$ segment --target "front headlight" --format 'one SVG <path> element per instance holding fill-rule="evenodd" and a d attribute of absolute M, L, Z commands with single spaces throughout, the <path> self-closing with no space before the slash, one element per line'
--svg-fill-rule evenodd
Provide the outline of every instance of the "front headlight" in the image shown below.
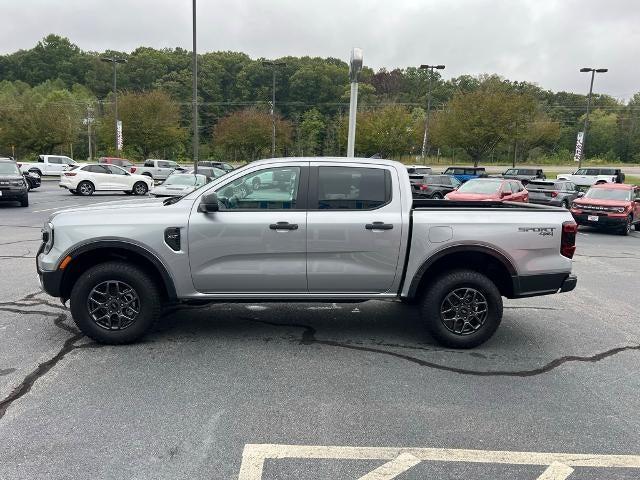
<path fill-rule="evenodd" d="M 42 241 L 44 245 L 43 252 L 47 255 L 51 250 L 54 243 L 54 232 L 53 225 L 48 221 L 44 226 L 42 230 Z"/>

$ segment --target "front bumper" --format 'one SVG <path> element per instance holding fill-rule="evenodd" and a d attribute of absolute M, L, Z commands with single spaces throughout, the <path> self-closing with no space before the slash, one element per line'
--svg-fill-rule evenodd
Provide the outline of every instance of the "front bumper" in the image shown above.
<path fill-rule="evenodd" d="M 577 282 L 577 276 L 567 273 L 554 273 L 550 274 L 515 276 L 512 277 L 513 291 L 513 298 L 522 298 L 546 295 L 570 291 L 576 288 Z"/>
<path fill-rule="evenodd" d="M 17 201 L 22 200 L 26 198 L 28 194 L 28 190 L 25 188 L 20 188 L 12 189 L 8 188 L 0 189 L 0 201 Z"/>
<path fill-rule="evenodd" d="M 583 213 L 579 213 L 572 211 L 572 214 L 575 220 L 578 225 L 590 226 L 604 228 L 620 228 L 626 225 L 628 214 L 615 214 Z M 589 216 L 598 218 L 598 221 L 588 220 Z"/>
<path fill-rule="evenodd" d="M 40 267 L 39 258 L 44 249 L 44 244 L 41 245 L 36 255 L 36 267 L 41 287 L 46 293 L 54 297 L 61 297 L 62 278 L 64 271 L 57 269 L 53 271 L 43 271 Z"/>

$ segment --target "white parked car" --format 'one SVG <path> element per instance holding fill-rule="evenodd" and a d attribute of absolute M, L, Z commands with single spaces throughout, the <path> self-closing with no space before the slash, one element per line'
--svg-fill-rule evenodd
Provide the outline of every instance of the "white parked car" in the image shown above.
<path fill-rule="evenodd" d="M 561 174 L 557 175 L 557 180 L 567 180 L 572 182 L 576 185 L 582 187 L 589 187 L 593 185 L 608 183 L 624 183 L 625 177 L 624 173 L 618 168 L 581 168 L 571 174 Z"/>
<path fill-rule="evenodd" d="M 208 183 L 208 177 L 201 174 L 196 175 L 192 174 L 182 174 L 174 173 L 168 177 L 166 181 L 152 189 L 151 195 L 158 197 L 180 197 L 188 194 Z"/>
<path fill-rule="evenodd" d="M 38 162 L 18 162 L 18 166 L 23 173 L 27 172 L 35 174 L 39 176 L 53 175 L 54 176 L 61 174 L 61 172 L 66 171 L 72 168 L 85 165 L 84 163 L 79 163 L 69 157 L 60 155 L 39 155 L 37 161 Z"/>
<path fill-rule="evenodd" d="M 68 171 L 62 172 L 60 179 L 60 187 L 68 189 L 73 194 L 86 196 L 91 195 L 96 191 L 123 191 L 127 194 L 142 195 L 146 195 L 153 185 L 153 179 L 147 176 L 131 174 L 124 169 L 115 165 L 103 164 L 90 164 Z"/>

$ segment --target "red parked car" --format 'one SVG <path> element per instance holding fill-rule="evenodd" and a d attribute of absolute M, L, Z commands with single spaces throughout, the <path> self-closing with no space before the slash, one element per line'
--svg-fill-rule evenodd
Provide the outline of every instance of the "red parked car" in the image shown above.
<path fill-rule="evenodd" d="M 126 169 L 134 165 L 130 160 L 116 157 L 101 157 L 98 159 L 98 163 L 105 164 L 109 164 L 116 165 L 122 167 Z"/>
<path fill-rule="evenodd" d="M 578 225 L 584 225 L 608 229 L 616 229 L 623 235 L 628 235 L 634 225 L 636 231 L 640 231 L 640 187 L 626 184 L 607 183 L 592 186 L 584 196 L 573 201 L 571 212 Z"/>
<path fill-rule="evenodd" d="M 467 181 L 455 191 L 449 193 L 444 197 L 449 200 L 490 201 L 528 202 L 528 192 L 520 181 L 516 180 L 507 180 L 500 178 L 478 178 Z"/>

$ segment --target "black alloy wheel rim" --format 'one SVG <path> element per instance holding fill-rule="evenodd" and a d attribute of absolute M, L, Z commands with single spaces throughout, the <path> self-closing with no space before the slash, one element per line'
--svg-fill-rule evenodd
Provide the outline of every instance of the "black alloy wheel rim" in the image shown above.
<path fill-rule="evenodd" d="M 142 195 L 146 193 L 146 187 L 144 184 L 140 184 L 140 183 L 135 186 L 135 191 L 137 195 Z"/>
<path fill-rule="evenodd" d="M 461 287 L 453 290 L 447 294 L 441 304 L 440 311 L 440 317 L 441 321 L 447 330 L 457 335 L 469 335 L 478 331 L 484 324 L 487 318 L 488 312 L 488 302 L 485 296 L 479 291 L 473 288 L 467 287 Z"/>
<path fill-rule="evenodd" d="M 116 331 L 123 330 L 134 324 L 140 312 L 140 300 L 138 294 L 129 284 L 118 280 L 109 280 L 100 283 L 93 288 L 90 293 L 87 300 L 87 305 L 88 311 L 94 323 L 105 330 Z"/>
<path fill-rule="evenodd" d="M 80 192 L 84 195 L 89 195 L 91 192 L 92 194 L 92 187 L 87 183 L 82 183 L 80 186 Z"/>

